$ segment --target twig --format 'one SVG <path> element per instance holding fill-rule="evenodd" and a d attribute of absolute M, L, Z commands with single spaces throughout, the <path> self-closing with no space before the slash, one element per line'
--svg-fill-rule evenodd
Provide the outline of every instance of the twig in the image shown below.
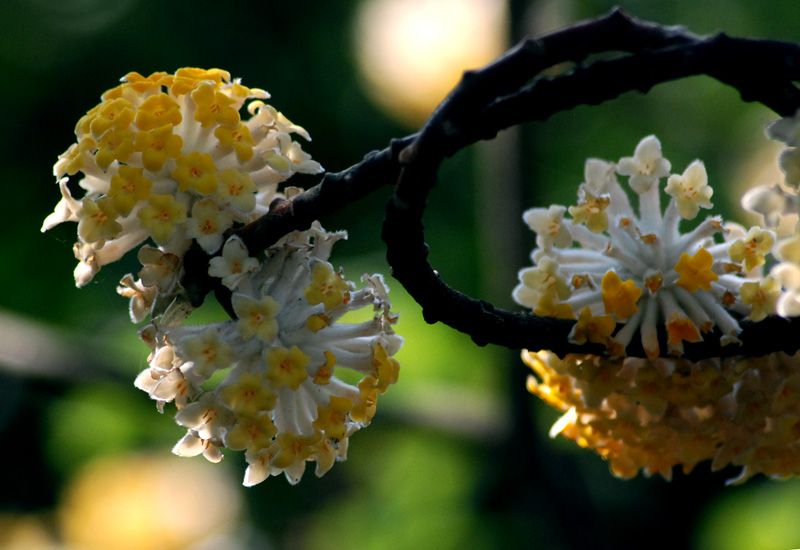
<path fill-rule="evenodd" d="M 721 33 L 711 37 L 700 37 L 681 27 L 666 27 L 637 20 L 617 9 L 601 18 L 584 22 L 540 38 L 524 41 L 484 69 L 466 72 L 461 82 L 440 105 L 419 133 L 392 142 L 388 148 L 368 154 L 361 162 L 338 173 L 325 175 L 319 184 L 293 198 L 276 200 L 266 216 L 235 232 L 242 237 L 251 254 L 260 253 L 291 231 L 307 229 L 315 219 L 320 219 L 386 185 L 397 185 L 387 206 L 382 235 L 387 247 L 387 258 L 393 274 L 421 306 L 428 323 L 440 321 L 471 336 L 478 345 L 492 343 L 514 348 L 549 349 L 557 353 L 603 353 L 601 346 L 569 344 L 568 335 L 575 322 L 501 310 L 487 302 L 470 298 L 447 285 L 428 262 L 422 219 L 428 194 L 436 182 L 436 172 L 443 159 L 478 141 L 492 138 L 502 129 L 533 120 L 544 120 L 556 113 L 582 104 L 600 104 L 633 89 L 645 93 L 657 84 L 699 74 L 708 75 L 738 90 L 744 101 L 758 101 L 783 116 L 793 114 L 800 105 L 800 91 L 794 83 L 800 79 L 800 45 L 776 41 L 733 38 Z M 793 352 L 800 348 L 800 339 L 794 337 L 797 321 L 771 318 L 759 323 L 742 321 L 741 346 L 722 347 L 710 337 L 703 343 L 687 344 L 685 356 L 692 359 L 733 355 L 761 355 L 775 351 Z M 207 276 L 209 256 L 198 250 L 186 254 L 186 275 L 183 282 L 192 303 L 198 306 L 212 289 L 224 306 L 230 301 L 229 291 Z M 576 65 L 569 73 L 553 77 L 541 76 L 544 70 L 567 61 Z M 617 52 L 614 59 L 591 60 L 592 55 Z M 627 349 L 628 355 L 643 356 L 643 350 L 633 345 Z"/>
<path fill-rule="evenodd" d="M 600 346 L 568 344 L 568 335 L 575 322 L 506 311 L 463 294 L 447 285 L 427 261 L 428 246 L 425 242 L 422 218 L 428 193 L 436 183 L 436 172 L 443 159 L 477 140 L 492 138 L 499 130 L 530 120 L 543 120 L 556 113 L 583 104 L 599 104 L 632 89 L 646 92 L 656 84 L 703 73 L 739 90 L 744 101 L 758 101 L 782 115 L 793 114 L 800 105 L 800 92 L 793 82 L 800 79 L 800 46 L 788 43 L 730 38 L 723 34 L 701 39 L 681 28 L 667 28 L 639 21 L 617 10 L 602 18 L 583 23 L 536 40 L 527 40 L 484 69 L 468 73 L 422 129 L 415 141 L 398 156 L 403 168 L 395 193 L 389 201 L 382 234 L 387 246 L 387 259 L 394 275 L 422 307 L 425 318 L 430 324 L 439 321 L 467 334 L 479 345 L 491 343 L 513 348 L 548 349 L 556 353 L 604 353 Z M 799 321 L 771 318 L 760 323 L 742 322 L 741 345 L 720 346 L 711 335 L 703 342 L 686 346 L 685 357 L 692 359 L 736 355 L 762 355 L 776 351 L 793 352 L 800 348 L 800 339 L 794 338 Z M 565 61 L 580 62 L 593 54 L 613 51 L 629 52 L 615 59 L 598 61 L 556 78 L 537 77 L 542 70 Z M 645 356 L 641 347 L 630 346 L 627 355 Z"/>

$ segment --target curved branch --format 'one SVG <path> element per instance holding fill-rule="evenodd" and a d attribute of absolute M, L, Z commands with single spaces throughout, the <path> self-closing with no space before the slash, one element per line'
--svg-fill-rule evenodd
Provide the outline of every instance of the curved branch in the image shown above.
<path fill-rule="evenodd" d="M 575 322 L 506 311 L 465 295 L 448 286 L 428 262 L 422 219 L 428 193 L 436 184 L 436 172 L 442 160 L 475 141 L 494 137 L 499 130 L 531 120 L 543 120 L 556 113 L 583 104 L 599 104 L 632 89 L 646 92 L 656 84 L 703 73 L 737 89 L 745 101 L 758 101 L 782 115 L 792 115 L 800 105 L 800 92 L 794 82 L 800 79 L 800 46 L 789 43 L 731 38 L 723 34 L 701 39 L 681 28 L 666 28 L 636 20 L 617 10 L 601 19 L 586 22 L 536 40 L 527 40 L 484 69 L 468 73 L 432 116 L 414 141 L 398 157 L 403 166 L 395 192 L 387 205 L 382 236 L 387 245 L 387 259 L 394 275 L 421 306 L 428 323 L 440 321 L 471 336 L 477 344 L 492 343 L 514 348 L 549 349 L 556 353 L 605 353 L 601 346 L 568 344 L 568 335 Z M 712 339 L 686 346 L 685 357 L 692 359 L 736 355 L 761 355 L 776 351 L 793 352 L 800 348 L 800 339 L 793 337 L 800 321 L 771 318 L 760 323 L 742 321 L 741 346 L 722 347 Z M 611 60 L 598 62 L 554 78 L 537 77 L 542 70 L 565 61 L 579 62 L 594 54 L 619 50 L 630 54 Z M 629 346 L 628 355 L 644 356 L 643 349 Z"/>

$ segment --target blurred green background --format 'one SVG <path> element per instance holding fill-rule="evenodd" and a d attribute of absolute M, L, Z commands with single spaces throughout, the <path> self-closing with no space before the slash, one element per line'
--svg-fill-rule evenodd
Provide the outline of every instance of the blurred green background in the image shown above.
<path fill-rule="evenodd" d="M 601 459 L 567 441 L 546 439 L 556 414 L 527 394 L 518 352 L 474 346 L 468 338 L 443 326 L 426 326 L 417 307 L 389 277 L 407 346 L 397 355 L 403 365 L 399 383 L 382 398 L 373 426 L 353 436 L 348 459 L 318 480 L 310 469 L 298 487 L 275 477 L 250 490 L 240 486 L 245 460 L 231 452 L 220 466 L 171 456 L 170 448 L 183 432 L 164 414 L 131 381 L 146 365 L 147 348 L 138 339 L 115 288 L 122 274 L 136 270 L 135 257 L 104 269 L 87 288 L 76 289 L 72 280 L 74 223 L 40 234 L 41 222 L 59 200 L 51 165 L 74 140 L 74 123 L 128 72 L 173 71 L 182 66 L 219 67 L 272 94 L 270 102 L 314 137 L 304 148 L 329 171 L 339 171 L 415 129 L 461 68 L 483 64 L 487 52 L 526 34 L 541 33 L 610 10 L 611 1 L 449 1 L 442 13 L 421 0 L 356 0 L 291 2 L 107 0 L 3 0 L 0 4 L 0 101 L 6 132 L 0 133 L 0 157 L 7 196 L 0 226 L 0 434 L 4 443 L 0 476 L 0 548 L 304 549 L 609 548 L 771 549 L 800 547 L 800 483 L 755 479 L 740 487 L 723 486 L 736 471 L 710 472 L 706 463 L 668 483 L 660 479 L 615 480 Z M 511 308 L 510 293 L 534 241 L 517 220 L 524 207 L 573 202 L 587 156 L 613 160 L 632 153 L 640 138 L 655 132 L 676 172 L 698 157 L 706 161 L 717 208 L 729 218 L 744 220 L 737 203 L 744 185 L 773 183 L 776 148 L 762 137 L 762 127 L 775 116 L 762 106 L 742 104 L 735 92 L 700 77 L 657 87 L 647 97 L 633 92 L 603 106 L 578 108 L 462 152 L 446 164 L 426 215 L 432 262 L 448 282 L 463 291 Z M 682 24 L 699 33 L 716 32 L 800 41 L 800 5 L 797 1 L 639 0 L 618 2 L 637 16 L 666 24 Z M 321 222 L 328 230 L 347 229 L 351 237 L 331 257 L 354 280 L 363 272 L 388 272 L 379 233 L 386 189 Z M 290 183 L 310 187 L 318 178 L 297 178 Z M 417 26 L 395 28 L 409 17 Z"/>

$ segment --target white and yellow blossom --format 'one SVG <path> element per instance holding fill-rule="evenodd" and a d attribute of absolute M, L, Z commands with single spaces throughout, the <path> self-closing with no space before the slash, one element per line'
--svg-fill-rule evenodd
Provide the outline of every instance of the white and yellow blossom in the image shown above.
<path fill-rule="evenodd" d="M 562 247 L 569 246 L 571 239 L 568 231 L 563 222 L 564 215 L 567 209 L 559 205 L 553 205 L 548 208 L 534 208 L 526 211 L 523 215 L 523 219 L 536 234 L 536 242 L 539 247 L 543 249 L 548 249 L 554 245 Z"/>
<path fill-rule="evenodd" d="M 181 456 L 203 455 L 210 462 L 222 461 L 224 449 L 243 450 L 248 463 L 244 484 L 253 485 L 272 475 L 285 474 L 292 484 L 300 480 L 308 461 L 315 461 L 318 476 L 346 457 L 350 436 L 373 420 L 378 397 L 398 380 L 399 364 L 393 357 L 404 341 L 393 330 L 398 315 L 392 313 L 387 289 L 380 275 L 364 276 L 362 289 L 327 263 L 333 244 L 347 235 L 326 232 L 315 221 L 307 231 L 289 233 L 267 250 L 251 255 L 236 230 L 266 214 L 277 195 L 277 185 L 296 173 L 319 173 L 322 168 L 292 139 L 295 134 L 310 140 L 308 133 L 263 101 L 267 92 L 242 86 L 225 71 L 184 68 L 175 73 L 129 74 L 75 125 L 77 141 L 60 157 L 54 168 L 62 198 L 43 226 L 44 231 L 66 221 L 78 223 L 78 241 L 72 249 L 79 262 L 74 278 L 81 287 L 103 267 L 138 247 L 139 272 L 123 277 L 117 292 L 128 299 L 133 322 L 151 321 L 138 332 L 151 351 L 147 368 L 136 377 L 135 385 L 149 394 L 161 413 L 170 402 L 177 408 L 175 422 L 187 430 L 172 451 Z M 210 324 L 185 324 L 210 286 L 231 318 Z M 363 308 L 371 310 L 372 318 L 359 323 L 340 323 L 344 315 Z M 288 198 L 303 190 L 289 186 L 283 191 Z M 84 190 L 82 198 L 71 195 L 78 186 Z M 70 178 L 79 174 L 81 179 L 70 188 Z M 248 101 L 246 119 L 239 113 Z"/>
<path fill-rule="evenodd" d="M 681 175 L 674 174 L 669 176 L 665 190 L 668 195 L 672 196 L 675 201 L 678 211 L 682 218 L 690 220 L 694 219 L 699 212 L 700 208 L 711 208 L 713 204 L 709 201 L 714 190 L 708 186 L 708 178 L 704 164 L 700 161 L 693 161 Z"/>
<path fill-rule="evenodd" d="M 272 475 L 285 474 L 292 484 L 300 480 L 308 460 L 316 462 L 316 475 L 323 475 L 337 460 L 345 460 L 350 435 L 369 424 L 374 415 L 377 398 L 397 381 L 400 365 L 393 357 L 404 341 L 392 330 L 398 316 L 391 313 L 386 287 L 379 275 L 361 278 L 365 285 L 359 289 L 326 261 L 333 245 L 344 233 L 327 233 L 316 224 L 308 231 L 291 234 L 267 251 L 264 259 L 253 269 L 240 239 L 229 239 L 218 262 L 210 271 L 227 279 L 233 288 L 232 307 L 237 319 L 205 325 L 173 325 L 155 322 L 141 337 L 153 346 L 148 368 L 139 375 L 135 384 L 156 400 L 161 411 L 169 401 L 177 404 L 176 422 L 188 431 L 172 450 L 182 456 L 202 455 L 212 462 L 220 461 L 225 448 L 245 451 L 245 485 L 253 485 Z M 368 307 L 374 313 L 371 319 L 358 323 L 339 322 L 346 313 Z M 353 373 L 345 381 L 337 375 L 346 371 Z"/>
<path fill-rule="evenodd" d="M 624 176 L 630 176 L 629 184 L 634 191 L 640 194 L 646 192 L 659 180 L 670 175 L 671 163 L 663 157 L 661 145 L 658 139 L 651 135 L 640 141 L 635 150 L 633 157 L 622 157 L 617 164 L 617 173 Z"/>
<path fill-rule="evenodd" d="M 209 275 L 221 279 L 222 284 L 232 290 L 236 289 L 240 282 L 246 279 L 247 275 L 258 269 L 260 265 L 257 259 L 249 256 L 249 252 L 240 237 L 234 236 L 227 240 L 222 249 L 221 255 L 212 258 L 209 262 Z"/>
<path fill-rule="evenodd" d="M 194 240 L 211 254 L 222 246 L 222 233 L 233 224 L 246 224 L 266 212 L 279 184 L 295 173 L 320 173 L 321 167 L 291 138 L 294 133 L 310 140 L 307 132 L 261 101 L 269 96 L 264 90 L 246 88 L 225 71 L 184 68 L 173 74 L 158 72 L 146 77 L 134 72 L 127 74 L 120 85 L 102 94 L 102 102 L 81 118 L 75 128 L 77 141 L 60 157 L 54 169 L 63 197 L 42 227 L 43 231 L 65 221 L 78 221 L 79 251 L 76 278 L 79 287 L 87 283 L 102 266 L 114 261 L 150 237 L 164 252 L 182 256 Z M 84 197 L 73 198 L 66 181 L 79 174 Z M 239 114 L 247 102 L 248 120 Z"/>
<path fill-rule="evenodd" d="M 529 391 L 563 413 L 550 432 L 551 437 L 562 435 L 597 453 L 608 462 L 612 473 L 619 478 L 633 478 L 641 471 L 646 477 L 657 474 L 669 480 L 676 465 L 686 474 L 701 462 L 710 461 L 712 470 L 719 470 L 729 465 L 741 467 L 741 474 L 728 482 L 738 484 L 757 474 L 783 479 L 800 475 L 800 354 L 790 356 L 780 353 L 758 358 L 712 359 L 696 362 L 675 358 L 644 359 L 631 357 L 612 359 L 588 355 L 568 355 L 561 359 L 547 351 L 533 353 L 525 351 L 522 359 L 533 371 L 527 383 Z"/>
<path fill-rule="evenodd" d="M 695 160 L 682 174 L 669 175 L 670 162 L 663 158 L 658 140 L 651 135 L 640 142 L 633 157 L 622 158 L 616 166 L 618 175 L 630 175 L 629 184 L 639 198 L 636 212 L 613 171 L 614 164 L 592 159 L 586 162 L 585 181 L 578 189 L 578 206 L 570 207 L 571 223 L 566 223 L 563 205 L 526 211 L 525 220 L 537 233 L 537 249 L 531 254 L 536 267 L 520 270 L 520 283 L 513 291 L 514 300 L 538 314 L 579 320 L 569 339 L 576 343 L 604 343 L 611 354 L 622 355 L 638 331 L 647 357 L 662 355 L 662 342 L 666 342 L 668 354 L 682 355 L 685 342 L 699 342 L 716 330 L 723 344 L 737 344 L 741 318 L 762 319 L 782 303 L 775 284 L 748 287 L 744 297 L 739 294 L 749 275 L 755 283 L 774 243 L 774 233 L 756 228 L 740 235 L 724 227 L 719 217 L 707 218 L 688 233 L 680 234 L 680 220 L 695 218 L 701 208 L 710 208 L 712 192 L 703 163 Z M 671 198 L 663 212 L 660 203 L 663 189 Z M 610 320 L 623 326 L 612 332 Z M 664 178 L 669 180 L 664 188 L 657 182 Z"/>

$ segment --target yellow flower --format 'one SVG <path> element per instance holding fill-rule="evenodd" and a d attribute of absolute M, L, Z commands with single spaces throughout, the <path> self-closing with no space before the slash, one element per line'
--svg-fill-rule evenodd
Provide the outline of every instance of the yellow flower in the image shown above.
<path fill-rule="evenodd" d="M 781 286 L 779 282 L 771 276 L 767 276 L 763 281 L 746 282 L 742 284 L 740 291 L 741 300 L 743 304 L 751 307 L 752 309 L 748 319 L 758 322 L 764 319 L 769 315 L 774 315 L 776 312 L 776 306 L 781 294 Z"/>
<path fill-rule="evenodd" d="M 570 341 L 579 344 L 591 343 L 608 344 L 610 338 L 616 327 L 616 323 L 610 315 L 593 316 L 588 305 L 581 312 L 578 319 L 569 336 Z"/>
<path fill-rule="evenodd" d="M 601 281 L 602 291 L 602 300 L 607 314 L 615 314 L 618 318 L 623 319 L 628 317 L 638 311 L 636 304 L 643 290 L 635 286 L 635 282 L 631 279 L 623 282 L 614 271 L 610 271 L 603 276 Z"/>
<path fill-rule="evenodd" d="M 315 377 L 313 381 L 315 384 L 326 385 L 330 384 L 330 380 L 334 373 L 334 368 L 336 364 L 336 359 L 334 353 L 325 350 L 324 355 L 326 362 L 317 369 Z"/>
<path fill-rule="evenodd" d="M 172 93 L 177 96 L 184 95 L 193 91 L 203 82 L 208 81 L 212 81 L 215 85 L 219 85 L 224 81 L 230 81 L 230 73 L 226 71 L 218 69 L 214 69 L 206 70 L 198 68 L 181 68 L 176 72 L 169 85 Z"/>
<path fill-rule="evenodd" d="M 114 207 L 119 214 L 123 216 L 127 216 L 139 200 L 148 200 L 153 183 L 142 175 L 142 169 L 125 165 L 120 166 L 118 175 L 113 176 L 111 180 L 108 196 L 112 198 Z"/>
<path fill-rule="evenodd" d="M 249 174 L 232 169 L 228 169 L 218 173 L 218 186 L 217 193 L 220 200 L 225 201 L 229 203 L 240 212 L 250 212 L 255 208 L 257 188 Z"/>
<path fill-rule="evenodd" d="M 573 217 L 573 224 L 585 224 L 588 229 L 595 233 L 600 233 L 608 229 L 608 216 L 606 209 L 610 202 L 610 198 L 607 196 L 596 197 L 584 189 L 579 192 L 579 201 L 578 206 L 569 206 L 569 212 Z"/>
<path fill-rule="evenodd" d="M 185 191 L 192 188 L 200 193 L 207 195 L 213 194 L 216 191 L 218 183 L 216 172 L 217 168 L 214 164 L 210 154 L 195 151 L 177 159 L 177 168 L 172 171 L 172 177 L 179 182 L 178 191 Z"/>
<path fill-rule="evenodd" d="M 385 348 L 380 344 L 376 344 L 374 351 L 374 355 L 373 364 L 376 368 L 377 374 L 377 381 L 376 388 L 380 394 L 384 394 L 389 385 L 395 384 L 398 380 L 400 365 L 399 361 L 388 355 Z"/>
<path fill-rule="evenodd" d="M 167 243 L 172 236 L 176 227 L 186 221 L 186 205 L 176 201 L 172 195 L 151 195 L 148 200 L 148 204 L 142 207 L 137 214 L 142 227 L 150 229 L 152 238 L 156 243 L 163 244 Z"/>
<path fill-rule="evenodd" d="M 92 243 L 106 239 L 112 239 L 118 235 L 122 230 L 122 226 L 116 221 L 118 215 L 109 197 L 102 197 L 95 202 L 87 198 L 83 198 L 81 202 L 82 206 L 76 213 L 79 219 L 78 226 L 78 232 L 81 238 L 88 243 Z"/>
<path fill-rule="evenodd" d="M 255 416 L 240 415 L 237 420 L 236 424 L 225 433 L 224 440 L 226 447 L 235 450 L 242 450 L 257 451 L 270 446 L 272 438 L 277 434 L 277 428 L 268 413 L 262 413 Z"/>
<path fill-rule="evenodd" d="M 143 132 L 137 132 L 135 140 L 135 150 L 142 153 L 142 163 L 145 169 L 154 172 L 160 171 L 168 158 L 178 158 L 182 155 L 183 139 L 178 135 L 173 134 L 173 127 L 170 123 L 149 131 Z"/>
<path fill-rule="evenodd" d="M 134 120 L 135 114 L 133 103 L 121 98 L 107 101 L 100 105 L 98 110 L 90 119 L 89 128 L 94 135 L 101 136 L 108 130 L 112 128 L 119 129 L 127 129 Z"/>
<path fill-rule="evenodd" d="M 232 218 L 229 212 L 220 210 L 215 201 L 211 199 L 205 199 L 195 202 L 192 208 L 192 216 L 186 224 L 186 233 L 188 237 L 195 239 L 204 250 L 210 254 L 214 253 L 222 246 L 223 234 L 232 224 Z"/>
<path fill-rule="evenodd" d="M 770 252 L 775 241 L 775 237 L 773 232 L 756 227 L 751 227 L 744 239 L 738 239 L 732 243 L 729 249 L 729 255 L 732 261 L 738 263 L 744 262 L 745 270 L 749 272 L 754 268 L 765 264 L 765 255 Z"/>
<path fill-rule="evenodd" d="M 565 278 L 558 273 L 559 264 L 548 256 L 541 257 L 535 267 L 521 270 L 519 274 L 520 285 L 514 290 L 514 300 L 523 305 L 534 306 L 538 303 L 542 296 L 546 295 L 554 300 L 565 300 L 572 294 Z"/>
<path fill-rule="evenodd" d="M 574 312 L 570 304 L 556 302 L 556 297 L 549 294 L 542 294 L 539 298 L 533 311 L 535 315 L 563 319 L 575 319 Z"/>
<path fill-rule="evenodd" d="M 181 123 L 182 119 L 180 107 L 176 101 L 163 92 L 157 95 L 149 96 L 137 109 L 135 119 L 136 125 L 140 131 L 148 131 L 168 124 L 175 126 Z"/>
<path fill-rule="evenodd" d="M 311 274 L 312 278 L 311 282 L 302 293 L 313 306 L 323 302 L 327 311 L 349 300 L 349 288 L 347 284 L 340 275 L 334 272 L 332 266 L 325 262 L 318 262 L 313 265 Z"/>
<path fill-rule="evenodd" d="M 96 141 L 90 136 L 87 135 L 80 138 L 78 142 L 70 146 L 66 152 L 59 156 L 59 160 L 54 167 L 54 174 L 59 179 L 66 175 L 73 176 L 84 167 L 86 161 L 85 154 L 93 152 L 97 147 Z"/>
<path fill-rule="evenodd" d="M 189 336 L 180 340 L 179 347 L 184 355 L 194 362 L 194 369 L 206 378 L 216 370 L 229 367 L 233 361 L 234 357 L 233 349 L 220 336 L 217 330 L 208 327 L 202 333 Z"/>
<path fill-rule="evenodd" d="M 167 72 L 155 72 L 146 77 L 136 72 L 130 72 L 122 78 L 124 82 L 128 84 L 131 89 L 137 93 L 143 94 L 160 87 L 164 79 L 168 77 Z M 124 88 L 125 84 L 123 84 L 114 89 L 121 93 Z M 114 91 L 112 89 L 103 96 L 104 99 L 109 99 L 108 95 Z"/>
<path fill-rule="evenodd" d="M 322 437 L 320 432 L 316 432 L 310 436 L 305 436 L 299 435 L 289 432 L 282 432 L 277 435 L 276 442 L 277 452 L 271 463 L 276 467 L 281 468 L 286 468 L 294 464 L 301 463 L 314 452 L 316 445 L 320 443 Z"/>
<path fill-rule="evenodd" d="M 368 424 L 373 417 L 376 411 L 376 407 L 378 392 L 375 386 L 377 381 L 372 377 L 368 376 L 361 380 L 358 384 L 360 392 L 361 401 L 355 404 L 349 415 L 353 421 Z"/>
<path fill-rule="evenodd" d="M 342 440 L 346 438 L 347 434 L 347 427 L 346 422 L 348 413 L 352 409 L 353 405 L 352 401 L 347 398 L 331 395 L 328 407 L 317 407 L 317 418 L 312 425 L 317 429 L 325 433 L 326 437 L 336 440 Z"/>
<path fill-rule="evenodd" d="M 221 92 L 216 90 L 214 85 L 208 84 L 200 84 L 191 94 L 192 98 L 197 106 L 194 116 L 195 120 L 201 123 L 203 128 L 208 128 L 217 123 L 233 127 L 239 125 L 240 117 L 238 110 L 231 106 L 236 103 L 233 99 Z"/>
<path fill-rule="evenodd" d="M 134 135 L 132 131 L 117 129 L 111 129 L 104 134 L 98 143 L 99 149 L 94 157 L 98 167 L 104 170 L 115 160 L 121 163 L 127 162 L 130 157 L 135 151 L 134 140 Z"/>
<path fill-rule="evenodd" d="M 238 159 L 242 162 L 247 162 L 253 158 L 253 146 L 256 144 L 251 135 L 249 128 L 244 124 L 240 123 L 236 128 L 231 128 L 227 126 L 219 126 L 215 129 L 214 134 L 219 140 L 221 147 L 232 147 L 236 153 Z"/>
<path fill-rule="evenodd" d="M 680 277 L 675 284 L 690 292 L 694 293 L 700 288 L 707 291 L 711 290 L 711 282 L 719 280 L 719 278 L 712 270 L 714 260 L 712 256 L 705 248 L 702 248 L 693 256 L 683 253 L 675 266 L 674 270 L 680 274 Z"/>
<path fill-rule="evenodd" d="M 264 341 L 269 342 L 277 336 L 278 324 L 275 317 L 282 307 L 271 296 L 264 296 L 259 300 L 246 295 L 237 293 L 232 296 L 232 306 L 238 318 L 238 326 L 243 339 L 248 340 L 254 336 Z"/>
<path fill-rule="evenodd" d="M 668 344 L 670 353 L 677 355 L 682 355 L 683 351 L 683 340 L 691 343 L 702 341 L 702 337 L 693 321 L 674 312 L 667 321 L 666 326 L 668 334 Z"/>
<path fill-rule="evenodd" d="M 254 416 L 262 412 L 274 409 L 277 401 L 277 395 L 265 386 L 263 376 L 257 373 L 243 372 L 235 382 L 224 385 L 220 389 L 220 399 L 238 414 Z"/>
<path fill-rule="evenodd" d="M 266 353 L 266 360 L 268 368 L 265 378 L 270 381 L 271 385 L 275 388 L 287 386 L 293 390 L 297 390 L 302 382 L 305 381 L 308 375 L 305 369 L 311 359 L 296 346 L 292 346 L 291 350 L 282 347 L 270 348 Z"/>

